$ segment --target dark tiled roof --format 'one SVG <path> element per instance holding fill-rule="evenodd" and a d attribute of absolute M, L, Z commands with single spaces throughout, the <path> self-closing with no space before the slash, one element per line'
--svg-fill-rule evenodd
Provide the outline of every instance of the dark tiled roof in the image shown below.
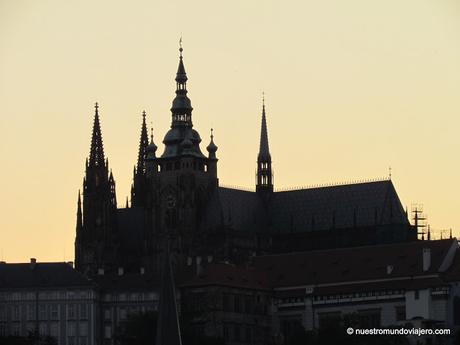
<path fill-rule="evenodd" d="M 357 227 L 392 224 L 409 224 L 398 196 L 391 181 L 382 181 L 314 188 L 274 193 L 270 203 L 270 214 L 274 228 L 279 231 L 294 231 L 292 232 L 323 230 Z"/>
<path fill-rule="evenodd" d="M 68 263 L 41 263 L 37 262 L 32 270 L 31 263 L 14 263 L 12 264 L 0 263 L 0 289 L 19 288 L 44 288 L 67 287 L 85 287 L 92 286 L 93 283 L 71 267 Z"/>
<path fill-rule="evenodd" d="M 225 227 L 240 231 L 262 231 L 268 228 L 277 233 L 290 232 L 301 232 L 321 230 L 340 229 L 395 224 L 409 225 L 405 212 L 393 185 L 390 180 L 343 185 L 313 188 L 273 193 L 266 207 L 261 199 L 255 192 L 219 187 L 212 197 L 206 209 L 202 226 L 206 228 Z"/>
<path fill-rule="evenodd" d="M 241 231 L 252 232 L 260 230 L 266 222 L 264 209 L 262 201 L 257 194 L 253 192 L 229 188 L 219 187 L 212 196 L 206 207 L 202 227 L 207 228 L 220 228 L 224 227 L 233 229 L 237 231 Z"/>
<path fill-rule="evenodd" d="M 435 274 L 439 273 L 439 268 L 451 246 L 456 245 L 456 240 L 439 240 L 437 241 L 419 241 L 386 245 L 370 246 L 306 252 L 289 254 L 262 256 L 255 258 L 255 265 L 256 269 L 267 273 L 270 286 L 275 287 L 292 287 L 308 285 L 361 281 L 367 280 L 415 276 L 420 275 Z M 431 264 L 429 270 L 424 272 L 422 266 L 422 252 L 424 248 L 430 248 L 431 256 Z M 387 274 L 387 265 L 393 266 L 391 274 Z"/>

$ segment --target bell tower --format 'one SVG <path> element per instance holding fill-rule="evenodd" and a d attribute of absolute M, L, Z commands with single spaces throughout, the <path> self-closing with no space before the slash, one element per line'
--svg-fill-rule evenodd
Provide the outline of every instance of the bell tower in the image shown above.
<path fill-rule="evenodd" d="M 81 199 L 79 194 L 78 200 L 77 219 L 77 234 L 75 242 L 76 269 L 88 274 L 93 273 L 99 268 L 107 268 L 115 263 L 117 250 L 116 215 L 117 205 L 115 187 L 115 181 L 112 172 L 109 172 L 108 161 L 105 157 L 104 153 L 99 114 L 99 107 L 97 102 L 96 104 L 89 159 L 86 160 L 86 168 L 85 177 L 83 181 L 83 212 L 81 208 Z"/>
<path fill-rule="evenodd" d="M 192 115 L 193 109 L 188 94 L 187 83 L 188 79 L 185 69 L 183 58 L 183 49 L 181 44 L 179 51 L 179 63 L 175 79 L 176 83 L 175 97 L 172 103 L 171 112 L 171 128 L 166 134 L 163 141 L 165 146 L 163 154 L 149 162 L 148 166 L 156 166 L 155 178 L 156 208 L 154 212 L 156 219 L 155 223 L 158 236 L 167 236 L 172 239 L 172 252 L 179 252 L 188 255 L 192 255 L 201 244 L 197 233 L 203 209 L 209 198 L 218 185 L 217 170 L 217 159 L 216 155 L 217 147 L 214 143 L 212 134 L 210 144 L 207 148 L 209 155 L 205 157 L 200 148 L 201 138 L 198 132 L 193 128 Z"/>

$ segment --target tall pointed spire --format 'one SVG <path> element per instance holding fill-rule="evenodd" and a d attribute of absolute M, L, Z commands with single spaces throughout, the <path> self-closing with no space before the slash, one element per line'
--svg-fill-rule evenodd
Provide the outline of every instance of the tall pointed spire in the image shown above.
<path fill-rule="evenodd" d="M 267 130 L 266 118 L 265 105 L 265 100 L 263 95 L 262 119 L 261 126 L 260 145 L 258 157 L 258 160 L 267 161 L 271 161 L 271 157 L 269 151 L 268 135 Z"/>
<path fill-rule="evenodd" d="M 149 145 L 148 134 L 146 123 L 146 114 L 145 109 L 142 114 L 143 119 L 142 122 L 140 139 L 138 156 L 137 167 L 137 173 L 140 174 L 144 174 L 145 172 L 145 151 L 148 145 Z"/>
<path fill-rule="evenodd" d="M 262 115 L 261 130 L 259 151 L 257 159 L 257 177 L 256 192 L 266 192 L 271 193 L 273 190 L 273 178 L 271 164 L 271 156 L 269 150 L 268 135 L 266 119 L 265 104 L 265 98 L 263 94 Z"/>
<path fill-rule="evenodd" d="M 180 51 L 179 63 L 177 72 L 175 80 L 176 82 L 176 96 L 173 101 L 171 110 L 172 114 L 172 123 L 171 127 L 184 126 L 188 126 L 192 127 L 192 122 L 191 115 L 193 108 L 192 108 L 190 99 L 187 96 L 187 89 L 186 85 L 188 80 L 183 61 L 183 55 L 182 40 L 181 38 L 180 43 L 179 53 Z"/>
<path fill-rule="evenodd" d="M 105 166 L 105 163 L 103 145 L 100 122 L 98 111 L 99 107 L 98 103 L 96 101 L 95 106 L 95 112 L 93 128 L 91 144 L 89 159 L 88 166 L 91 167 Z"/>
<path fill-rule="evenodd" d="M 82 215 L 82 211 L 81 198 L 80 189 L 78 192 L 77 210 L 77 226 L 76 224 L 77 231 L 81 230 L 83 226 Z"/>

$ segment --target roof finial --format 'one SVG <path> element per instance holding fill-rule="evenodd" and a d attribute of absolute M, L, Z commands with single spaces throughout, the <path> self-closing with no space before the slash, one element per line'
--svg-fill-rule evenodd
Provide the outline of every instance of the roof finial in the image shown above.
<path fill-rule="evenodd" d="M 210 131 L 211 133 L 211 137 L 210 135 L 211 139 L 212 140 L 213 140 L 213 136 L 214 138 L 213 133 L 213 129 L 212 127 Z"/>
<path fill-rule="evenodd" d="M 146 111 L 144 110 L 143 109 L 142 115 L 145 120 L 146 115 Z"/>
<path fill-rule="evenodd" d="M 151 143 L 153 143 L 153 122 L 151 122 L 151 126 L 150 131 L 151 132 L 150 137 Z"/>
<path fill-rule="evenodd" d="M 392 169 L 390 165 L 389 167 L 389 180 L 393 179 L 392 178 Z"/>
<path fill-rule="evenodd" d="M 182 54 L 183 50 L 182 45 L 182 37 L 181 35 L 179 42 L 179 46 L 180 46 L 179 50 L 180 54 L 180 58 L 182 58 Z"/>

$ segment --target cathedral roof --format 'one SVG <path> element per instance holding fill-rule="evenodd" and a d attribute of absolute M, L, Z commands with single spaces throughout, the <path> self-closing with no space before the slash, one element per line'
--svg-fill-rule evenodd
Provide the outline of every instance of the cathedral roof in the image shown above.
<path fill-rule="evenodd" d="M 274 193 L 269 206 L 273 227 L 280 230 L 286 229 L 288 223 L 291 232 L 323 230 L 380 225 L 397 224 L 408 224 L 407 217 L 391 180 L 380 181 L 322 187 L 280 192 Z"/>
<path fill-rule="evenodd" d="M 223 226 L 232 228 L 239 231 L 258 231 L 267 227 L 277 232 L 299 232 L 373 226 L 377 225 L 400 224 L 409 225 L 407 217 L 392 183 L 390 180 L 380 181 L 286 191 L 273 193 L 265 206 L 262 200 L 256 193 L 235 189 L 219 187 L 214 194 L 207 207 L 203 223 L 204 227 L 216 227 Z"/>

